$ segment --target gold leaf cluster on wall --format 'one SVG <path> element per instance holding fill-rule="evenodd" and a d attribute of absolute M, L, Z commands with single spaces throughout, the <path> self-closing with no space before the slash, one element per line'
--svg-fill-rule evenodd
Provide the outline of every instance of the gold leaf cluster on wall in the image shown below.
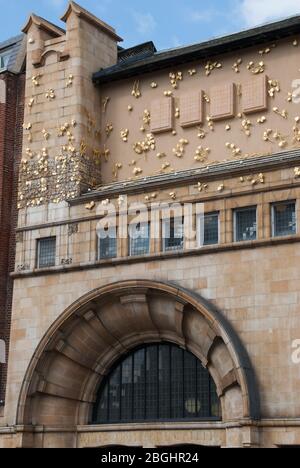
<path fill-rule="evenodd" d="M 172 72 L 169 74 L 170 82 L 173 88 L 176 89 L 178 88 L 178 82 L 182 81 L 183 79 L 183 73 L 180 71 L 176 72 Z"/>
<path fill-rule="evenodd" d="M 268 129 L 264 132 L 263 136 L 263 140 L 266 142 L 277 143 L 280 148 L 282 148 L 286 147 L 288 143 L 287 138 L 278 131 L 273 131 L 272 129 Z"/>
<path fill-rule="evenodd" d="M 161 167 L 162 171 L 166 171 L 165 170 L 170 168 L 170 166 L 171 166 L 169 162 L 165 162 L 167 163 L 163 163 Z"/>
<path fill-rule="evenodd" d="M 281 112 L 280 109 L 277 107 L 273 107 L 273 112 L 283 118 L 286 119 L 288 118 L 288 114 L 287 110 L 283 109 Z"/>
<path fill-rule="evenodd" d="M 271 46 L 264 49 L 259 50 L 259 55 L 264 56 L 262 55 L 267 55 L 271 53 L 272 49 L 276 48 L 276 44 L 272 44 Z"/>
<path fill-rule="evenodd" d="M 133 88 L 131 93 L 133 97 L 135 97 L 137 99 L 141 97 L 142 96 L 140 88 L 140 83 L 138 80 L 134 82 Z"/>
<path fill-rule="evenodd" d="M 259 118 L 258 117 L 257 122 L 258 124 L 262 124 L 266 123 L 267 119 L 265 116 L 263 116 Z"/>
<path fill-rule="evenodd" d="M 208 189 L 208 184 L 200 182 L 199 181 L 196 187 L 199 193 L 200 193 Z"/>
<path fill-rule="evenodd" d="M 135 167 L 133 170 L 133 174 L 134 176 L 138 176 L 142 174 L 143 172 L 143 170 L 139 167 Z"/>
<path fill-rule="evenodd" d="M 294 171 L 295 178 L 299 178 L 300 176 L 300 167 L 296 167 L 295 166 Z"/>
<path fill-rule="evenodd" d="M 275 98 L 277 92 L 278 93 L 281 91 L 280 84 L 278 80 L 268 80 L 268 84 L 269 90 L 268 88 L 268 93 L 270 97 Z"/>
<path fill-rule="evenodd" d="M 197 74 L 197 70 L 195 69 L 189 69 L 188 72 L 189 76 L 193 76 Z"/>
<path fill-rule="evenodd" d="M 177 158 L 182 158 L 184 155 L 185 151 L 185 147 L 188 145 L 189 141 L 186 139 L 183 138 L 179 140 L 179 142 L 173 150 L 172 150 L 174 154 Z"/>
<path fill-rule="evenodd" d="M 104 157 L 105 162 L 108 162 L 110 154 L 111 154 L 110 149 L 105 146 L 104 147 L 104 148 L 102 152 L 102 156 Z"/>
<path fill-rule="evenodd" d="M 108 137 L 109 137 L 113 130 L 114 129 L 112 124 L 110 123 L 108 123 L 105 128 L 105 132 L 107 136 Z"/>
<path fill-rule="evenodd" d="M 300 117 L 298 115 L 295 119 L 296 124 L 293 127 L 293 143 L 300 143 L 300 129 L 299 125 L 300 121 Z"/>
<path fill-rule="evenodd" d="M 250 137 L 251 135 L 251 129 L 252 125 L 253 125 L 249 119 L 244 119 L 242 122 L 242 129 L 244 132 L 246 136 Z"/>
<path fill-rule="evenodd" d="M 254 186 L 258 184 L 264 184 L 265 182 L 265 177 L 263 173 L 261 173 L 257 175 L 250 175 L 246 177 L 240 177 L 240 179 L 239 179 L 241 183 L 245 183 L 246 181 L 250 183 L 251 183 L 252 186 Z"/>
<path fill-rule="evenodd" d="M 143 123 L 146 125 L 150 125 L 151 121 L 151 114 L 149 110 L 145 109 L 143 115 Z"/>
<path fill-rule="evenodd" d="M 37 75 L 32 76 L 32 82 L 35 87 L 39 86 L 40 85 L 40 81 L 42 77 L 42 75 L 41 74 L 37 74 Z"/>
<path fill-rule="evenodd" d="M 50 136 L 51 136 L 49 132 L 45 129 L 42 129 L 42 132 L 43 136 L 46 141 L 49 140 Z"/>
<path fill-rule="evenodd" d="M 265 72 L 265 63 L 262 61 L 258 62 L 260 63 L 255 63 L 254 61 L 250 61 L 247 66 L 247 68 L 252 74 L 257 75 Z"/>
<path fill-rule="evenodd" d="M 118 178 L 119 171 L 122 169 L 123 165 L 120 163 L 115 163 L 113 169 L 112 173 L 115 180 L 119 179 Z"/>
<path fill-rule="evenodd" d="M 66 87 L 72 87 L 73 83 L 74 77 L 71 73 L 68 77 L 66 84 Z"/>
<path fill-rule="evenodd" d="M 95 202 L 93 201 L 85 205 L 85 209 L 89 210 L 90 211 L 94 209 L 95 207 Z"/>
<path fill-rule="evenodd" d="M 133 148 L 136 153 L 140 155 L 141 154 L 149 152 L 151 150 L 155 150 L 156 148 L 156 142 L 154 137 L 153 134 L 149 133 L 151 134 L 147 134 L 145 140 L 143 141 L 134 143 Z"/>
<path fill-rule="evenodd" d="M 235 63 L 233 64 L 232 68 L 235 72 L 236 73 L 240 73 L 240 67 L 243 61 L 242 58 L 238 58 L 240 59 L 237 59 Z"/>
<path fill-rule="evenodd" d="M 242 152 L 240 148 L 235 144 L 233 143 L 227 142 L 225 145 L 227 149 L 229 149 L 231 152 L 233 157 L 240 156 Z"/>
<path fill-rule="evenodd" d="M 124 142 L 128 142 L 129 130 L 130 129 L 123 129 L 125 130 L 121 130 L 120 134 L 121 138 L 123 141 Z"/>
<path fill-rule="evenodd" d="M 202 163 L 206 161 L 210 152 L 211 152 L 210 148 L 204 148 L 201 146 L 199 146 L 196 151 L 195 153 L 194 160 Z"/>
<path fill-rule="evenodd" d="M 198 135 L 197 133 L 198 138 L 203 139 L 205 139 L 206 135 L 206 131 L 201 127 L 198 127 Z"/>
<path fill-rule="evenodd" d="M 156 199 L 158 197 L 158 193 L 156 192 L 153 193 L 145 196 L 145 201 L 150 201 Z"/>
<path fill-rule="evenodd" d="M 53 101 L 56 97 L 54 89 L 51 88 L 47 90 L 45 94 L 45 98 L 51 101 L 52 99 Z"/>
<path fill-rule="evenodd" d="M 205 70 L 206 76 L 210 76 L 213 70 L 214 71 L 216 69 L 220 69 L 222 68 L 222 64 L 220 62 L 216 62 L 208 61 L 205 66 Z"/>
<path fill-rule="evenodd" d="M 27 104 L 30 109 L 33 107 L 35 100 L 35 98 L 30 98 L 28 102 L 28 104 Z"/>

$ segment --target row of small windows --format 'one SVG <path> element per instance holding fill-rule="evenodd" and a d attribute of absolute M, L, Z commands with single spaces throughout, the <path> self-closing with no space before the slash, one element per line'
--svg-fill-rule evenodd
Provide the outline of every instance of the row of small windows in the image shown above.
<path fill-rule="evenodd" d="M 295 235 L 297 231 L 296 222 L 296 206 L 295 202 L 272 204 L 272 233 L 273 237 L 277 237 Z M 253 206 L 234 210 L 234 241 L 238 242 L 257 240 L 257 207 Z M 184 235 L 183 222 L 176 223 L 174 219 L 169 222 L 163 224 L 162 247 L 163 252 L 179 251 L 184 249 Z M 139 226 L 140 233 L 140 237 L 135 238 L 129 237 L 129 256 L 138 256 L 150 254 L 150 224 L 146 223 Z M 219 212 L 204 214 L 204 235 L 203 246 L 216 245 L 219 243 L 219 233 L 220 229 Z M 117 239 L 108 237 L 99 241 L 99 249 L 98 256 L 99 260 L 109 259 L 117 257 Z M 168 232 L 168 236 L 164 233 Z"/>
<path fill-rule="evenodd" d="M 297 233 L 296 210 L 296 202 L 285 202 L 272 205 L 272 233 L 273 237 L 278 237 L 294 235 Z M 252 241 L 257 239 L 257 207 L 253 206 L 234 210 L 234 242 Z M 184 230 L 182 221 L 172 219 L 167 222 L 163 222 L 162 245 L 162 250 L 165 252 L 180 251 L 184 249 Z M 138 227 L 139 235 L 129 235 L 129 239 L 128 252 L 129 256 L 142 256 L 150 253 L 150 223 L 141 223 Z M 39 239 L 37 250 L 37 268 L 46 268 L 55 266 L 56 262 L 56 237 Z M 218 212 L 210 213 L 204 215 L 204 234 L 203 246 L 216 245 L 219 243 L 219 237 L 220 225 Z M 102 260 L 116 258 L 118 249 L 118 238 L 109 236 L 103 239 L 99 239 L 98 246 L 98 259 Z"/>

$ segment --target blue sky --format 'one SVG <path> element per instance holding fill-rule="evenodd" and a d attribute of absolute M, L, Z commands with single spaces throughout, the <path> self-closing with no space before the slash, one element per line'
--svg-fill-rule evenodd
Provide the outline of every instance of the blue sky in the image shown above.
<path fill-rule="evenodd" d="M 171 0 L 153 0 L 149 1 L 127 0 L 78 0 L 80 4 L 108 23 L 115 27 L 117 31 L 124 39 L 124 46 L 131 46 L 149 40 L 153 40 L 159 50 L 202 41 L 209 38 L 226 34 L 282 17 L 289 16 L 300 12 L 300 0 Z M 0 41 L 19 33 L 31 11 L 57 24 L 61 24 L 59 18 L 64 13 L 68 0 L 0 0 L 1 16 Z"/>

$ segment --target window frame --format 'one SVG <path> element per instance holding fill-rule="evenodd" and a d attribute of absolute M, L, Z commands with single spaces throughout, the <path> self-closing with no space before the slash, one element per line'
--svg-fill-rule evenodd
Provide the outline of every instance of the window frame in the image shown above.
<path fill-rule="evenodd" d="M 215 422 L 222 421 L 222 410 L 220 398 L 218 397 L 216 385 L 211 375 L 201 362 L 199 358 L 190 351 L 175 344 L 167 341 L 162 342 L 146 343 L 137 347 L 125 354 L 111 367 L 106 375 L 102 379 L 97 392 L 97 397 L 93 407 L 90 423 L 92 425 L 107 425 L 138 424 L 184 422 L 188 423 L 193 422 Z M 160 400 L 161 381 L 158 380 L 160 375 L 161 370 L 160 366 L 162 355 L 160 352 L 160 347 L 165 347 L 165 351 L 168 351 L 168 358 L 163 362 L 169 364 L 169 369 L 172 370 L 172 349 L 175 348 L 182 352 L 182 366 L 183 377 L 189 368 L 184 357 L 192 357 L 195 363 L 196 374 L 195 375 L 195 397 L 204 397 L 204 394 L 199 393 L 201 388 L 199 378 L 199 368 L 203 370 L 202 378 L 207 378 L 207 409 L 210 416 L 188 416 L 185 397 L 185 384 L 180 378 L 177 382 L 182 382 L 182 417 L 172 417 L 172 401 L 173 396 L 172 377 L 172 373 L 167 372 L 170 378 L 169 384 L 167 390 L 170 394 L 170 407 L 168 408 L 170 417 L 160 417 L 161 404 L 163 400 Z M 144 386 L 143 405 L 139 408 L 135 402 L 135 396 L 136 392 L 139 388 L 132 388 L 129 394 L 130 408 L 126 407 L 126 411 L 131 412 L 131 417 L 122 418 L 122 397 L 125 397 L 122 393 L 124 364 L 129 364 L 129 375 L 131 375 L 131 385 L 136 384 L 135 380 L 135 366 L 137 354 L 142 351 L 144 352 L 143 359 L 144 366 L 140 366 L 142 371 L 140 385 Z M 157 386 L 155 405 L 156 416 L 147 417 L 147 404 L 149 396 L 147 389 L 147 376 L 146 371 L 148 359 L 148 355 L 147 350 L 152 347 L 156 349 L 156 359 L 157 364 L 155 368 L 156 377 L 153 381 L 155 386 Z M 111 388 L 114 388 L 115 398 L 117 399 L 118 405 L 113 408 L 111 405 Z M 100 407 L 102 398 L 106 399 L 106 403 L 102 410 L 105 414 L 103 421 L 100 414 L 101 408 Z M 144 418 L 135 417 L 135 410 L 143 408 Z M 218 416 L 213 416 L 214 406 L 217 402 L 218 406 Z M 110 410 L 119 413 L 117 418 L 111 417 Z M 116 378 L 118 382 L 118 386 L 115 382 Z"/>
<path fill-rule="evenodd" d="M 151 224 L 149 221 L 145 221 L 147 222 L 142 222 L 137 224 L 144 225 L 148 225 L 148 251 L 145 253 L 139 253 L 137 254 L 133 253 L 133 249 L 132 240 L 137 241 L 135 240 L 140 239 L 142 238 L 133 239 L 131 238 L 130 233 L 130 226 L 129 224 L 128 235 L 128 256 L 131 257 L 142 257 L 150 254 L 151 248 Z M 142 240 L 144 240 L 143 237 Z"/>
<path fill-rule="evenodd" d="M 7 70 L 7 65 L 8 67 L 10 57 L 10 53 L 0 53 L 0 72 L 3 71 Z M 1 62 L 3 59 L 3 65 L 2 67 Z"/>
<path fill-rule="evenodd" d="M 292 236 L 296 236 L 298 232 L 298 227 L 297 206 L 297 200 L 293 199 L 294 200 L 287 200 L 279 202 L 275 202 L 271 203 L 271 230 L 272 238 L 282 238 Z M 292 205 L 292 203 L 295 207 L 295 233 L 291 233 L 283 235 L 276 234 L 275 231 L 275 219 L 276 213 L 275 209 L 277 206 L 284 205 Z"/>
<path fill-rule="evenodd" d="M 235 243 L 252 242 L 258 240 L 258 206 L 256 205 L 252 205 L 250 206 L 242 207 L 234 209 L 233 212 L 233 238 Z M 250 211 L 251 209 L 254 210 L 255 208 L 256 220 L 256 235 L 255 239 L 245 239 L 247 240 L 239 239 L 237 237 L 237 217 L 238 213 L 243 212 Z"/>
<path fill-rule="evenodd" d="M 163 253 L 182 252 L 185 250 L 185 246 L 184 225 L 184 217 L 176 216 L 177 217 L 172 217 L 169 219 L 163 219 L 162 222 L 162 231 L 161 229 L 162 235 L 161 244 Z M 166 240 L 170 238 L 166 238 L 165 234 L 166 232 L 166 224 L 181 218 L 182 220 L 182 247 L 166 249 Z M 178 239 L 176 238 L 174 237 L 174 239 Z"/>
<path fill-rule="evenodd" d="M 37 239 L 36 252 L 36 268 L 40 270 L 40 269 L 51 268 L 55 267 L 57 264 L 57 236 L 47 236 L 49 237 L 45 237 Z M 54 242 L 55 247 L 54 254 L 54 264 L 52 265 L 40 266 L 40 260 L 41 256 L 40 255 L 40 250 L 41 244 L 43 241 L 47 241 L 49 240 L 53 240 Z"/>
<path fill-rule="evenodd" d="M 116 238 L 114 239 L 116 243 L 116 246 L 115 255 L 110 257 L 101 257 L 100 252 L 101 241 L 105 240 L 106 239 L 101 239 L 97 234 L 96 239 L 96 259 L 97 261 L 101 261 L 110 260 L 118 258 L 118 236 L 116 233 Z"/>
<path fill-rule="evenodd" d="M 220 245 L 220 230 L 221 226 L 220 221 L 220 211 L 212 211 L 202 214 L 201 213 L 197 215 L 197 219 L 196 223 L 197 229 L 197 244 L 198 248 L 204 247 L 215 246 Z M 204 228 L 204 235 L 203 244 L 202 246 L 201 241 L 200 228 L 201 218 L 203 218 L 205 222 L 205 217 L 211 216 L 215 216 L 214 215 L 218 217 L 218 238 L 217 243 L 205 243 L 205 225 Z"/>

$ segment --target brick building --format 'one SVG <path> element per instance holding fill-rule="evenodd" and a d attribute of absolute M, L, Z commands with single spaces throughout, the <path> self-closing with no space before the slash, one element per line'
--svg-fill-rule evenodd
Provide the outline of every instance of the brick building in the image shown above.
<path fill-rule="evenodd" d="M 27 39 L 24 139 L 18 191 L 18 221 L 11 336 L 6 401 L 0 420 L 0 447 L 70 447 L 129 446 L 162 447 L 186 444 L 217 447 L 295 447 L 300 445 L 299 365 L 293 357 L 293 347 L 300 338 L 299 297 L 300 272 L 299 261 L 300 135 L 299 74 L 300 16 L 192 46 L 158 52 L 152 42 L 126 50 L 119 46 L 121 39 L 114 29 L 71 1 L 64 16 L 66 30 L 32 14 L 24 29 Z M 101 238 L 98 228 L 108 207 L 116 212 L 117 237 Z M 192 206 L 191 210 L 165 220 L 160 205 Z M 130 236 L 126 227 L 145 206 L 144 218 L 137 223 L 138 237 Z M 188 239 L 182 225 L 190 217 L 196 238 Z M 197 214 L 198 203 L 205 211 Z"/>
<path fill-rule="evenodd" d="M 17 198 L 18 166 L 21 158 L 22 148 L 22 128 L 24 109 L 25 71 L 26 37 L 21 35 L 0 43 L 0 336 L 2 353 L 0 372 L 0 405 L 3 405 L 5 396 L 6 366 L 11 315 L 12 291 L 12 280 L 8 274 L 14 270 L 15 256 L 15 230 L 17 222 Z"/>

